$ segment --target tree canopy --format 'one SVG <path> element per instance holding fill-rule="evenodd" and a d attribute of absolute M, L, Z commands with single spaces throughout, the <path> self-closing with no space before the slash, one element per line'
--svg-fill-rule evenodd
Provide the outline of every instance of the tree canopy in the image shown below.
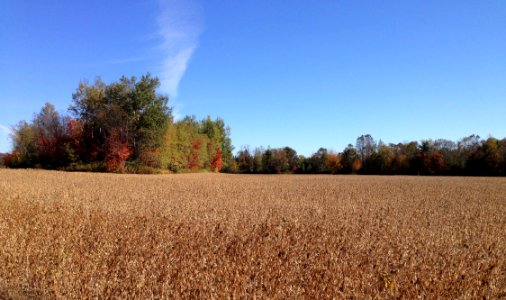
<path fill-rule="evenodd" d="M 13 167 L 38 167 L 56 169 L 124 172 L 122 171 L 142 172 L 167 169 L 172 171 L 199 170 L 219 171 L 227 167 L 233 159 L 229 129 L 221 118 L 213 120 L 209 117 L 200 121 L 191 116 L 175 122 L 172 115 L 168 97 L 156 92 L 160 84 L 159 79 L 147 74 L 138 79 L 134 77 L 121 77 L 119 81 L 107 84 L 98 78 L 92 85 L 85 81 L 81 82 L 72 97 L 72 103 L 69 107 L 70 116 L 61 116 L 52 104 L 47 103 L 31 122 L 22 121 L 14 129 L 13 139 L 14 149 L 5 159 L 7 165 Z"/>
<path fill-rule="evenodd" d="M 161 81 L 148 73 L 139 78 L 122 76 L 118 81 L 107 84 L 98 78 L 92 85 L 86 81 L 81 82 L 73 94 L 68 116 L 60 114 L 51 103 L 46 103 L 30 122 L 21 121 L 12 129 L 13 152 L 2 155 L 3 164 L 9 167 L 35 167 L 67 170 L 123 172 L 172 172 L 199 171 L 280 174 L 397 174 L 440 175 L 477 175 L 506 176 L 506 139 L 499 140 L 493 137 L 482 139 L 476 135 L 471 135 L 456 142 L 444 139 L 415 141 L 387 145 L 382 140 L 377 141 L 369 134 L 363 134 L 356 139 L 355 146 L 350 144 L 340 152 L 320 148 L 309 157 L 300 156 L 292 147 L 251 149 L 244 147 L 234 155 L 229 129 L 221 118 L 213 119 L 209 117 L 199 120 L 192 116 L 187 116 L 180 120 L 174 121 L 168 97 L 157 92 Z"/>
<path fill-rule="evenodd" d="M 380 140 L 376 142 L 369 133 L 357 138 L 356 147 L 350 144 L 340 153 L 321 148 L 309 157 L 299 156 L 292 148 L 258 148 L 254 150 L 244 148 L 238 152 L 236 158 L 237 172 L 244 173 L 270 173 L 339 174 L 430 175 L 461 175 L 506 176 L 506 139 L 499 140 L 491 137 L 484 140 L 475 135 L 468 136 L 456 142 L 442 139 L 417 141 L 387 145 Z"/>

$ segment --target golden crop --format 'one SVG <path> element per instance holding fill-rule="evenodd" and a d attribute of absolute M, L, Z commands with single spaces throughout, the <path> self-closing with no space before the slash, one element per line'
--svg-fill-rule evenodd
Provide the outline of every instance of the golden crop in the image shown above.
<path fill-rule="evenodd" d="M 506 178 L 330 176 L 289 176 L 202 174 L 174 175 L 128 175 L 69 173 L 45 171 L 0 169 L 0 298 L 64 298 L 212 299 L 263 298 L 275 299 L 360 298 L 449 298 L 453 299 L 506 298 Z"/>

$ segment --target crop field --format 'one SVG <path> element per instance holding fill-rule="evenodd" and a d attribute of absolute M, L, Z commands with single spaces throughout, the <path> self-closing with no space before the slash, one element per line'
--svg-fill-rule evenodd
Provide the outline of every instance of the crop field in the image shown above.
<path fill-rule="evenodd" d="M 394 298 L 421 299 L 450 298 L 455 299 L 506 298 L 506 178 L 330 176 L 190 174 L 176 175 L 134 175 L 67 173 L 51 171 L 0 169 L 0 299 L 136 298 L 141 299 L 259 299 Z"/>

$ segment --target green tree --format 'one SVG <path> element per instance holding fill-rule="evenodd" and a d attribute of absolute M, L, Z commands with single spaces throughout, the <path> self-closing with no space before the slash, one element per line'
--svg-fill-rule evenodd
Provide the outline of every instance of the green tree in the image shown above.
<path fill-rule="evenodd" d="M 36 131 L 34 127 L 25 121 L 20 121 L 13 129 L 12 139 L 13 145 L 13 150 L 10 156 L 6 165 L 10 167 L 31 167 L 35 165 L 38 161 L 38 156 L 36 136 Z"/>
<path fill-rule="evenodd" d="M 262 173 L 264 172 L 263 165 L 263 152 L 264 152 L 263 148 L 255 148 L 253 155 L 254 173 Z"/>
<path fill-rule="evenodd" d="M 318 151 L 313 154 L 309 160 L 309 166 L 307 170 L 311 173 L 323 173 L 327 172 L 327 170 L 328 150 L 325 148 L 319 148 Z"/>
<path fill-rule="evenodd" d="M 109 130 L 118 131 L 127 139 L 129 148 L 133 149 L 132 159 L 138 159 L 144 151 L 152 152 L 157 148 L 161 147 L 167 124 L 172 120 L 171 110 L 168 106 L 168 98 L 155 92 L 160 84 L 159 79 L 148 74 L 142 76 L 139 81 L 134 77 L 129 78 L 122 76 L 119 81 L 106 85 L 98 78 L 92 86 L 85 82 L 81 82 L 73 96 L 73 103 L 68 109 L 84 123 L 85 130 L 90 132 L 87 137 L 92 140 L 91 144 L 105 145 L 105 139 L 110 135 Z M 103 154 L 106 149 L 102 149 Z"/>
<path fill-rule="evenodd" d="M 371 174 L 387 174 L 391 172 L 392 165 L 394 158 L 394 150 L 385 144 L 380 140 L 377 146 L 377 150 L 370 155 L 366 161 L 367 172 Z"/>
<path fill-rule="evenodd" d="M 299 157 L 294 149 L 287 146 L 283 148 L 287 162 L 288 166 L 288 170 L 286 170 L 290 173 L 294 173 L 300 168 L 300 164 Z"/>
<path fill-rule="evenodd" d="M 226 126 L 224 122 L 221 118 L 217 118 L 215 122 L 217 128 L 221 143 L 221 147 L 223 164 L 223 168 L 226 169 L 230 167 L 234 162 L 233 150 L 234 150 L 230 136 L 230 127 Z"/>
<path fill-rule="evenodd" d="M 353 146 L 352 144 L 349 144 L 346 149 L 342 152 L 341 157 L 342 170 L 346 173 L 352 173 L 357 169 L 357 165 L 356 160 L 360 160 L 360 156 L 357 151 Z"/>

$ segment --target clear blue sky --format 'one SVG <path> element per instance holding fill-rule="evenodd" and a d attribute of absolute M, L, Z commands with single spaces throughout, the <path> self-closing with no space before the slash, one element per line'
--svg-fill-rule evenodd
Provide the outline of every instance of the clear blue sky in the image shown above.
<path fill-rule="evenodd" d="M 321 146 L 340 151 L 360 135 L 367 133 L 388 143 L 433 138 L 457 139 L 475 133 L 485 138 L 490 135 L 500 138 L 506 137 L 506 1 L 261 1 L 257 0 L 105 1 L 28 1 L 6 0 L 0 2 L 0 152 L 9 151 L 8 128 L 23 119 L 28 120 L 49 100 L 64 114 L 80 80 L 93 80 L 98 76 L 108 83 L 124 75 L 140 75 L 149 72 L 162 78 L 162 93 L 168 93 L 177 116 L 194 115 L 200 118 L 221 116 L 231 128 L 233 146 L 291 146 L 301 154 L 309 155 Z"/>

